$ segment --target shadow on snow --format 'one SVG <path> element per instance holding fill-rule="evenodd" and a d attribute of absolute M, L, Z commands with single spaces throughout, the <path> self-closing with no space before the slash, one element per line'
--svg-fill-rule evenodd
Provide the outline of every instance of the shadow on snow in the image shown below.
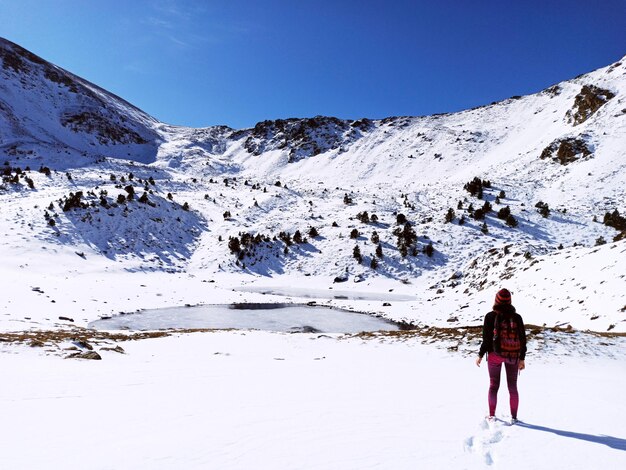
<path fill-rule="evenodd" d="M 595 435 L 568 431 L 522 422 L 518 422 L 517 425 L 528 429 L 552 433 L 561 436 L 595 443 L 602 444 L 617 450 L 626 451 L 626 439 L 604 435 Z"/>

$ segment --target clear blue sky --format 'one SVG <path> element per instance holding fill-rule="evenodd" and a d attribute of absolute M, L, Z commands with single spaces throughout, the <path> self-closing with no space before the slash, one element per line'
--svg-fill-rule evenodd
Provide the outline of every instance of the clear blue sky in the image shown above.
<path fill-rule="evenodd" d="M 347 119 L 428 114 L 455 111 L 518 95 L 535 92 L 557 82 L 614 62 L 626 54 L 626 0 L 568 0 L 428 0 L 315 0 L 225 0 L 221 1 L 165 0 L 0 0 L 0 35 L 122 97 L 164 122 L 197 127 L 222 124 L 237 128 L 248 127 L 264 119 L 329 115 Z"/>

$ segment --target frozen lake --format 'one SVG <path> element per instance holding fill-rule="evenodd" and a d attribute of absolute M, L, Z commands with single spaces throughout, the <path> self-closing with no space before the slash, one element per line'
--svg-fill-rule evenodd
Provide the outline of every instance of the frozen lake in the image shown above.
<path fill-rule="evenodd" d="M 268 304 L 248 303 L 246 304 L 210 305 L 180 307 L 146 310 L 135 313 L 118 315 L 110 318 L 97 320 L 90 323 L 89 327 L 100 330 L 132 330 L 136 331 L 170 329 L 253 329 L 280 332 L 358 333 L 364 331 L 399 330 L 398 326 L 393 322 L 365 314 L 327 307 L 280 303 Z"/>

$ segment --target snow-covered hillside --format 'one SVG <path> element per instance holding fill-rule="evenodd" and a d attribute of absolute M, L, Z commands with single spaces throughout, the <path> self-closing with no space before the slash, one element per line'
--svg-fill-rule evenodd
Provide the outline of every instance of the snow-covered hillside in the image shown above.
<path fill-rule="evenodd" d="M 0 272 L 2 295 L 0 303 L 0 405 L 4 419 L 0 468 L 232 468 L 359 468 L 622 468 L 626 464 L 623 390 L 626 324 L 626 59 L 537 93 L 454 114 L 350 121 L 327 117 L 264 121 L 249 129 L 235 130 L 221 125 L 197 130 L 161 123 L 121 99 L 5 40 L 0 39 Z M 483 320 L 499 288 L 508 287 L 527 327 L 528 357 L 519 379 L 521 423 L 509 427 L 506 388 L 502 385 L 496 422 L 484 422 L 488 374 L 474 365 Z M 396 322 L 392 331 L 346 334 L 309 327 L 308 308 L 369 313 Z M 230 330 L 200 330 L 203 312 L 175 313 L 201 303 L 224 309 L 242 303 L 275 308 L 271 319 L 257 314 L 255 326 L 266 322 L 268 331 L 242 329 L 243 315 Z M 306 323 L 297 334 L 276 332 L 276 320 L 292 321 L 277 307 L 297 303 Z M 106 325 L 134 325 L 141 318 L 177 327 L 161 331 L 110 331 Z M 62 361 L 70 357 L 102 361 Z"/>
<path fill-rule="evenodd" d="M 57 267 L 60 276 L 101 262 L 106 269 L 155 270 L 204 277 L 235 276 L 237 283 L 270 284 L 283 275 L 327 288 L 336 280 L 350 279 L 351 289 L 370 289 L 389 284 L 412 295 L 431 306 L 428 313 L 384 312 L 416 322 L 456 319 L 462 324 L 475 321 L 476 314 L 465 315 L 489 297 L 484 288 L 505 284 L 533 292 L 532 312 L 553 322 L 602 331 L 625 331 L 623 287 L 626 270 L 624 241 L 612 241 L 623 229 L 626 194 L 626 60 L 535 93 L 455 114 L 351 121 L 322 117 L 261 122 L 251 129 L 235 130 L 225 127 L 191 129 L 162 124 L 124 101 L 5 40 L 0 41 L 0 97 L 0 151 L 3 164 L 1 250 L 7 261 L 22 253 L 15 265 L 5 263 L 4 270 L 23 265 L 23 256 L 38 258 L 41 252 L 74 253 L 82 267 Z M 577 305 L 570 305 L 578 285 L 594 291 Z M 551 307 L 536 292 L 537 286 L 550 293 Z M 542 274 L 539 265 L 568 266 Z M 606 214 L 616 212 L 613 227 L 604 224 Z M 563 308 L 564 314 L 541 314 Z M 592 270 L 593 280 L 584 278 Z"/>
<path fill-rule="evenodd" d="M 34 163 L 39 162 L 59 169 L 81 165 L 88 165 L 107 156 L 134 159 L 148 163 L 154 160 L 160 140 L 154 129 L 158 123 L 145 113 L 110 93 L 44 60 L 15 44 L 0 37 L 0 56 L 2 63 L 0 70 L 0 146 L 2 153 L 13 159 Z"/>

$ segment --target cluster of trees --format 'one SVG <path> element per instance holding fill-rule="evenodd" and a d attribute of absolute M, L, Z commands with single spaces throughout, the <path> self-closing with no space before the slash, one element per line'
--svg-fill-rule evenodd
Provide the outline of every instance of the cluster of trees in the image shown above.
<path fill-rule="evenodd" d="M 464 189 L 479 199 L 483 199 L 485 188 L 489 189 L 493 186 L 489 180 L 484 180 L 475 176 L 472 180 L 464 185 Z M 489 201 L 485 201 L 481 207 L 475 209 L 471 202 L 467 208 L 467 213 L 475 220 L 480 221 L 484 221 L 487 214 L 493 212 L 493 206 Z M 502 220 L 510 227 L 517 227 L 518 223 L 513 215 L 509 206 L 498 209 L 497 217 Z M 446 223 L 450 223 L 456 218 L 456 214 L 453 208 L 449 208 L 444 219 Z M 495 204 L 500 204 L 502 199 L 506 197 L 505 191 L 500 191 L 495 200 Z M 483 233 L 488 233 L 488 228 L 485 221 L 480 228 Z M 463 201 L 458 201 L 457 210 L 463 210 Z M 465 221 L 465 217 L 463 214 L 459 220 L 459 225 L 464 225 Z"/>
<path fill-rule="evenodd" d="M 279 234 L 272 237 L 260 233 L 254 234 L 246 232 L 241 232 L 236 236 L 229 237 L 228 246 L 230 252 L 236 255 L 239 262 L 247 258 L 253 258 L 257 256 L 256 248 L 264 242 L 269 249 L 280 241 L 283 245 L 283 251 L 285 255 L 289 252 L 289 248 L 295 244 L 303 244 L 308 243 L 308 239 L 303 236 L 301 230 L 296 230 L 293 235 L 287 231 L 281 231 Z M 309 236 L 313 238 L 320 236 L 317 228 L 310 226 L 307 232 Z"/>
<path fill-rule="evenodd" d="M 384 257 L 381 244 L 378 243 L 375 251 L 375 255 L 370 255 L 370 268 L 375 269 L 380 265 L 378 260 Z M 363 257 L 361 253 L 359 245 L 358 244 L 353 247 L 353 257 L 359 264 L 363 264 Z"/>
<path fill-rule="evenodd" d="M 377 223 L 379 219 L 378 220 L 378 216 L 374 213 L 372 213 L 370 217 L 367 211 L 362 211 L 364 212 L 359 212 L 356 217 L 360 222 L 365 223 Z"/>
<path fill-rule="evenodd" d="M 2 170 L 2 183 L 14 184 L 13 185 L 22 183 L 22 179 L 30 189 L 34 189 L 35 185 L 33 180 L 27 175 L 27 172 L 30 172 L 30 168 L 26 167 L 23 171 L 19 166 L 14 168 L 5 164 L 5 166 Z"/>
<path fill-rule="evenodd" d="M 395 228 L 392 233 L 397 238 L 396 244 L 402 257 L 406 257 L 410 252 L 413 256 L 417 256 L 418 252 L 416 244 L 418 237 L 410 223 L 408 221 L 403 224 L 402 228 L 398 227 Z"/>
<path fill-rule="evenodd" d="M 603 221 L 604 225 L 612 227 L 618 230 L 622 231 L 626 230 L 626 218 L 620 215 L 619 211 L 616 208 L 612 213 L 608 212 L 605 213 Z"/>
<path fill-rule="evenodd" d="M 483 180 L 478 177 L 474 177 L 472 180 L 464 185 L 464 189 L 469 192 L 473 196 L 479 199 L 483 199 L 483 188 L 491 188 L 491 182 L 488 180 Z"/>

